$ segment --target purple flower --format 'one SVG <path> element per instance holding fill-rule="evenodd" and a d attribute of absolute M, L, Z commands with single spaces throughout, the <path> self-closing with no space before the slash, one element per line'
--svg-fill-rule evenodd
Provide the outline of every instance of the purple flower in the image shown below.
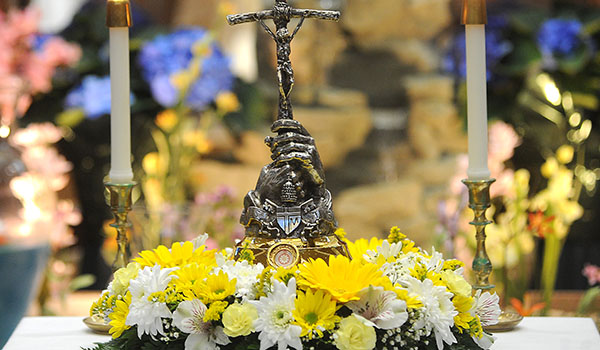
<path fill-rule="evenodd" d="M 492 77 L 491 69 L 501 61 L 506 55 L 512 51 L 512 44 L 503 37 L 503 30 L 507 27 L 507 22 L 504 17 L 494 16 L 490 16 L 486 28 L 486 49 L 487 71 L 487 77 L 488 81 Z M 446 71 L 461 77 L 466 77 L 466 41 L 464 33 L 461 33 L 454 38 L 452 47 L 443 59 L 442 64 L 442 68 Z"/>
<path fill-rule="evenodd" d="M 543 23 L 537 35 L 537 43 L 543 55 L 550 55 L 569 56 L 579 47 L 582 42 L 580 37 L 582 30 L 582 23 L 576 20 L 556 19 L 550 19 Z"/>
<path fill-rule="evenodd" d="M 150 85 L 153 96 L 158 103 L 166 107 L 173 107 L 178 101 L 179 93 L 170 80 L 173 75 L 189 68 L 190 63 L 194 57 L 193 47 L 200 42 L 207 39 L 208 32 L 199 28 L 181 29 L 169 35 L 160 35 L 142 47 L 139 57 L 138 62 L 142 68 L 143 77 Z M 234 78 L 229 68 L 230 60 L 222 52 L 215 42 L 211 40 L 207 56 L 201 57 L 202 62 L 201 73 L 197 80 L 192 83 L 185 100 L 188 106 L 196 110 L 203 110 L 212 102 L 219 93 L 231 90 Z"/>
<path fill-rule="evenodd" d="M 65 100 L 66 107 L 71 108 L 82 108 L 86 116 L 91 119 L 95 119 L 105 114 L 110 114 L 111 108 L 111 90 L 110 77 L 108 76 L 100 77 L 91 75 L 85 77 L 80 85 L 69 92 Z M 131 102 L 135 100 L 133 95 L 131 95 Z"/>

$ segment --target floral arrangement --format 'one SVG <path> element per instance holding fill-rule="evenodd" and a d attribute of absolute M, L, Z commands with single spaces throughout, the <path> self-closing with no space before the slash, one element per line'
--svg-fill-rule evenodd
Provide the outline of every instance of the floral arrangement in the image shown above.
<path fill-rule="evenodd" d="M 96 349 L 148 348 L 159 349 L 322 349 L 489 349 L 494 338 L 483 330 L 483 326 L 495 324 L 500 313 L 497 295 L 473 290 L 463 277 L 463 264 L 456 260 L 444 260 L 439 252 L 426 253 L 394 227 L 385 241 L 376 238 L 348 243 L 353 260 L 340 256 L 330 256 L 328 261 L 311 259 L 296 266 L 274 269 L 255 262 L 251 251 L 243 251 L 238 261 L 233 260 L 231 248 L 220 251 L 206 249 L 207 234 L 188 241 L 141 252 L 129 265 L 115 272 L 114 279 L 91 309 L 91 315 L 98 321 L 110 324 L 111 342 L 97 345 Z"/>

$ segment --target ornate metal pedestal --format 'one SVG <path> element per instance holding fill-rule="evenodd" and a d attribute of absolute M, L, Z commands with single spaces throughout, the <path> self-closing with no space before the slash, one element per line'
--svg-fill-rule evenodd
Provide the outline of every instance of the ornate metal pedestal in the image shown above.
<path fill-rule="evenodd" d="M 491 206 L 490 197 L 490 185 L 495 182 L 495 179 L 487 180 L 462 180 L 467 187 L 469 192 L 469 207 L 474 211 L 474 220 L 469 223 L 476 228 L 477 249 L 473 262 L 472 267 L 476 277 L 476 281 L 472 288 L 486 290 L 492 289 L 494 286 L 489 284 L 489 277 L 492 271 L 492 265 L 487 254 L 485 244 L 486 236 L 484 227 L 491 223 L 486 217 L 486 211 Z"/>
<path fill-rule="evenodd" d="M 136 183 L 125 184 L 105 183 L 107 205 L 108 203 L 115 218 L 115 222 L 110 225 L 117 230 L 117 253 L 112 266 L 113 272 L 127 265 L 131 257 L 127 233 L 132 225 L 128 221 L 128 215 L 131 210 L 133 202 L 132 197 L 132 193 Z"/>
<path fill-rule="evenodd" d="M 273 162 L 263 168 L 255 188 L 246 195 L 240 222 L 246 227 L 246 238 L 236 246 L 236 258 L 245 249 L 252 251 L 257 262 L 276 267 L 287 267 L 310 258 L 326 258 L 330 255 L 342 254 L 349 257 L 347 246 L 335 235 L 336 223 L 332 209 L 331 193 L 326 189 L 323 167 L 314 140 L 308 132 L 299 122 L 294 120 L 290 96 L 294 83 L 293 71 L 290 60 L 291 42 L 300 29 L 306 18 L 313 18 L 338 21 L 340 14 L 336 11 L 302 10 L 294 9 L 284 0 L 277 0 L 272 10 L 229 16 L 227 21 L 232 25 L 250 22 L 259 22 L 265 31 L 275 40 L 277 47 L 277 75 L 279 87 L 279 105 L 278 116 L 271 129 L 277 136 L 265 138 L 265 143 L 271 149 Z M 287 27 L 292 18 L 301 19 L 291 34 Z M 275 31 L 263 22 L 268 19 L 274 20 Z"/>

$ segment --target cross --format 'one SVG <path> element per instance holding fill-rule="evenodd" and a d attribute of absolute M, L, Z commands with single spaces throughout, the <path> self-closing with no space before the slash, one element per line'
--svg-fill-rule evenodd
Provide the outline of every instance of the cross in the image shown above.
<path fill-rule="evenodd" d="M 336 11 L 317 10 L 309 9 L 294 9 L 287 2 L 287 0 L 276 0 L 275 4 L 272 10 L 240 14 L 227 16 L 227 20 L 230 25 L 253 22 L 259 22 L 265 31 L 275 40 L 277 47 L 277 74 L 279 85 L 279 106 L 278 119 L 293 119 L 290 95 L 294 84 L 294 77 L 290 59 L 291 49 L 290 44 L 293 39 L 303 24 L 306 18 L 314 18 L 318 19 L 338 21 L 340 17 L 340 12 Z M 293 32 L 290 34 L 287 27 L 292 18 L 301 18 Z M 275 33 L 263 22 L 268 19 L 273 20 L 276 28 Z"/>

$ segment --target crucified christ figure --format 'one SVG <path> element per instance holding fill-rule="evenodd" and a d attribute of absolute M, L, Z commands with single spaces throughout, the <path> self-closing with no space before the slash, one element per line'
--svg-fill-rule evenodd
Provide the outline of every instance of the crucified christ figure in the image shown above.
<path fill-rule="evenodd" d="M 252 22 L 259 22 L 266 32 L 275 40 L 277 47 L 277 72 L 279 87 L 279 106 L 278 119 L 293 119 L 290 95 L 294 84 L 294 75 L 290 59 L 291 49 L 291 42 L 302 26 L 306 18 L 314 18 L 338 21 L 341 13 L 335 11 L 331 11 L 304 9 L 294 9 L 287 2 L 287 0 L 277 0 L 272 10 L 227 16 L 227 19 L 230 25 Z M 291 35 L 288 29 L 288 25 L 293 18 L 301 18 Z M 275 33 L 263 21 L 267 19 L 272 19 L 275 25 Z"/>

